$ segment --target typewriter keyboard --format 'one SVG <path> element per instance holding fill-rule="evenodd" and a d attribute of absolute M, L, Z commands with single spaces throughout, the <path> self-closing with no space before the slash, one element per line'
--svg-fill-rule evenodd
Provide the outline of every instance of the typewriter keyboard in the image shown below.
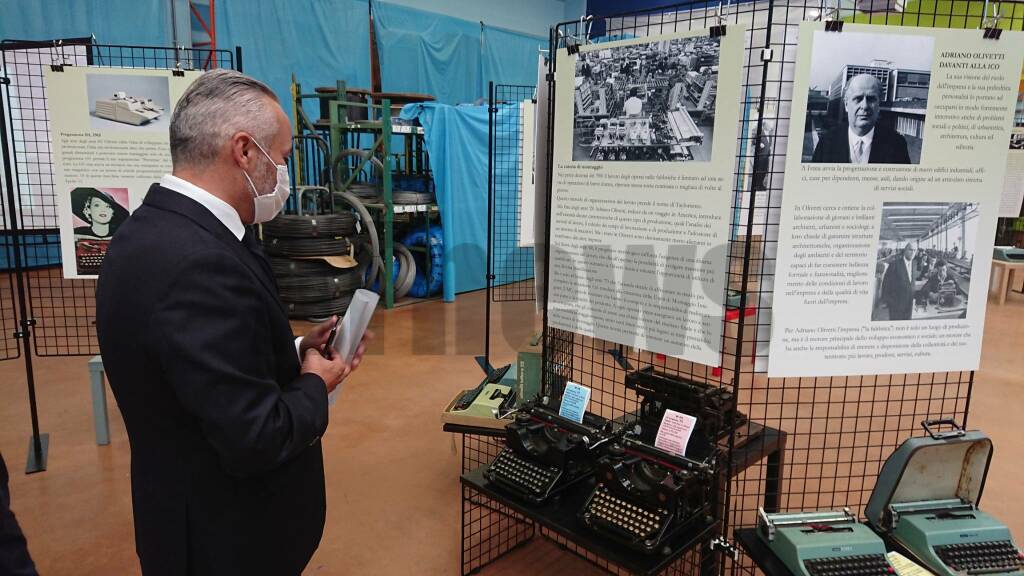
<path fill-rule="evenodd" d="M 608 530 L 629 540 L 644 540 L 655 538 L 660 534 L 668 516 L 668 512 L 664 509 L 642 506 L 620 498 L 612 493 L 603 485 L 598 485 L 584 513 L 585 522 L 599 530 Z"/>
<path fill-rule="evenodd" d="M 996 574 L 1002 572 L 1010 572 L 1024 569 L 1024 561 L 1021 554 L 1010 540 L 994 541 L 952 544 L 934 547 L 935 552 L 948 567 L 957 572 L 963 572 L 969 575 L 978 574 Z"/>
<path fill-rule="evenodd" d="M 546 495 L 557 480 L 560 472 L 558 468 L 532 462 L 521 457 L 511 449 L 505 448 L 500 453 L 488 469 L 489 477 L 503 482 L 534 498 L 541 498 Z"/>
<path fill-rule="evenodd" d="M 841 557 L 824 558 L 805 560 L 804 565 L 810 576 L 891 576 L 894 572 L 884 554 L 866 554 Z"/>

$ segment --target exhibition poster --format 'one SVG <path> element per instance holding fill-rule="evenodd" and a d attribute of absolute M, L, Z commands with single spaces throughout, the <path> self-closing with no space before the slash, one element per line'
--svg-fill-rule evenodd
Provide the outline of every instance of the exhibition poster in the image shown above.
<path fill-rule="evenodd" d="M 1021 216 L 1024 199 L 1024 70 L 1022 70 L 1013 120 L 1013 126 L 1010 137 L 1004 188 L 999 217 L 1016 218 Z"/>
<path fill-rule="evenodd" d="M 549 279 L 549 326 L 711 366 L 720 366 L 730 215 L 739 128 L 745 26 L 729 26 L 727 35 L 712 38 L 707 30 L 670 34 L 579 47 L 577 55 L 559 50 L 555 80 L 555 112 Z"/>
<path fill-rule="evenodd" d="M 150 185 L 171 171 L 168 130 L 173 105 L 200 72 L 186 71 L 183 76 L 176 76 L 169 70 L 144 70 L 65 66 L 62 70 L 45 69 L 55 180 L 54 185 L 60 235 L 64 278 L 93 278 L 97 276 L 109 243 L 119 226 L 141 202 Z"/>
<path fill-rule="evenodd" d="M 525 100 L 520 103 L 519 130 L 521 141 L 519 171 L 519 222 L 518 247 L 534 247 L 534 227 L 533 216 L 534 212 L 535 174 L 534 170 L 535 162 L 535 122 L 536 106 L 532 100 Z"/>
<path fill-rule="evenodd" d="M 841 32 L 826 32 L 822 23 L 801 24 L 788 145 L 775 285 L 769 376 L 830 376 L 975 370 L 979 364 L 993 243 L 1006 165 L 1006 155 L 1024 50 L 1023 33 L 1004 31 L 1000 41 L 985 39 L 980 30 L 948 30 L 847 24 Z"/>

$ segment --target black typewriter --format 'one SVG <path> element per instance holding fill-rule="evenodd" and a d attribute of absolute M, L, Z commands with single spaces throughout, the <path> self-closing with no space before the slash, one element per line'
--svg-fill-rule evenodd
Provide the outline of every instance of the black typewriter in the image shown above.
<path fill-rule="evenodd" d="M 643 369 L 628 373 L 625 378 L 625 387 L 635 391 L 640 398 L 639 423 L 647 430 L 657 430 L 666 408 L 693 416 L 697 418 L 695 433 L 703 435 L 709 439 L 718 439 L 728 434 L 732 429 L 746 421 L 746 417 L 736 410 L 736 396 L 726 388 L 711 385 L 655 371 L 652 365 Z"/>
<path fill-rule="evenodd" d="M 513 495 L 536 504 L 542 503 L 565 488 L 591 475 L 598 457 L 596 448 L 611 438 L 611 423 L 593 414 L 586 414 L 582 424 L 563 418 L 555 411 L 540 403 L 527 403 L 505 428 L 507 445 L 489 465 L 483 473 L 487 480 Z"/>
<path fill-rule="evenodd" d="M 714 498 L 717 451 L 706 446 L 688 450 L 702 455 L 695 459 L 675 456 L 634 438 L 624 437 L 610 444 L 597 465 L 596 485 L 580 512 L 581 520 L 593 530 L 637 550 L 648 553 L 658 550 L 661 545 L 694 519 L 710 515 Z"/>
<path fill-rule="evenodd" d="M 110 242 L 109 240 L 104 240 L 96 239 L 94 240 L 75 240 L 75 247 L 77 272 L 81 275 L 98 275 Z"/>

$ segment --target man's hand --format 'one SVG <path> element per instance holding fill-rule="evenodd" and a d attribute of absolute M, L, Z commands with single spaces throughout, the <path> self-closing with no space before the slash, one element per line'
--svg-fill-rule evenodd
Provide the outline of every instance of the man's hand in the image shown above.
<path fill-rule="evenodd" d="M 300 358 L 305 359 L 308 350 L 313 349 L 319 351 L 325 343 L 328 336 L 338 319 L 336 315 L 317 325 L 302 339 L 299 350 Z"/>
<path fill-rule="evenodd" d="M 351 363 L 346 364 L 336 353 L 330 354 L 330 358 L 326 358 L 321 355 L 318 347 L 308 347 L 304 353 L 301 373 L 315 373 L 325 381 L 328 393 L 333 392 L 338 385 L 353 371 L 358 368 L 364 355 L 367 343 L 373 339 L 374 335 L 372 331 L 367 330 L 353 356 Z M 317 326 L 311 334 L 321 327 Z M 305 337 L 302 344 L 305 344 Z"/>
<path fill-rule="evenodd" d="M 301 368 L 301 374 L 311 373 L 318 375 L 325 383 L 329 395 L 337 387 L 352 370 L 351 366 L 347 364 L 336 354 L 329 358 L 324 358 L 317 349 L 311 348 L 305 351 Z"/>

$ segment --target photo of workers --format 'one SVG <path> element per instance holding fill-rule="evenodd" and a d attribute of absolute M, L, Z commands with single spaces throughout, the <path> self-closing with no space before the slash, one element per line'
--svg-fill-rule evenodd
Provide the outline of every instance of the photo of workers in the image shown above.
<path fill-rule="evenodd" d="M 573 160 L 614 161 L 709 161 L 711 156 L 721 39 L 704 36 L 650 42 L 612 48 L 599 48 L 579 53 L 575 65 Z"/>
<path fill-rule="evenodd" d="M 816 163 L 889 164 L 920 164 L 935 39 L 926 36 L 856 33 L 839 34 L 816 31 L 814 37 L 803 146 L 802 161 Z"/>
<path fill-rule="evenodd" d="M 76 268 L 79 275 L 97 275 L 111 239 L 119 227 L 129 217 L 127 188 L 105 188 L 79 187 L 70 191 L 70 203 L 73 215 L 73 225 Z"/>
<path fill-rule="evenodd" d="M 966 319 L 975 243 L 979 219 L 979 203 L 908 202 L 883 203 L 881 229 L 875 266 L 875 286 L 871 321 L 889 321 L 955 319 Z"/>

